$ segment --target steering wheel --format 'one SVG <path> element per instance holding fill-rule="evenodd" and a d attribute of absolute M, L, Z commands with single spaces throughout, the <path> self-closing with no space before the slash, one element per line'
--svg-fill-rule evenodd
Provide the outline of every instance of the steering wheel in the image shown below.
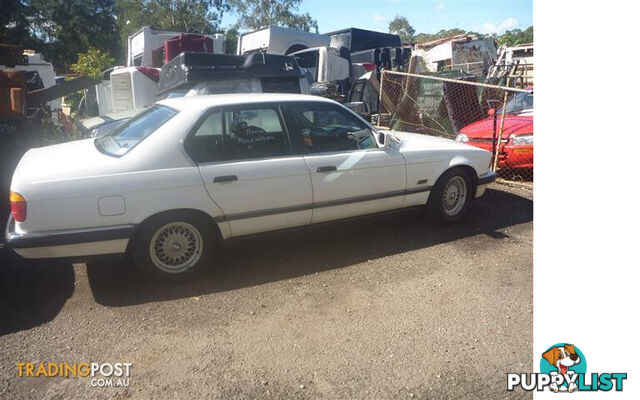
<path fill-rule="evenodd" d="M 252 135 L 250 136 L 258 135 L 262 135 L 266 136 L 267 132 L 262 128 L 255 126 L 247 126 L 244 130 L 246 135 Z"/>

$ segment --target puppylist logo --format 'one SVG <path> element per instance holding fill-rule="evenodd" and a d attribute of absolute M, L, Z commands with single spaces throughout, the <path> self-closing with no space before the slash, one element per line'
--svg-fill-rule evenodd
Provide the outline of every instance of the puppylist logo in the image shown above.
<path fill-rule="evenodd" d="M 507 390 L 512 391 L 519 386 L 526 391 L 541 391 L 546 389 L 556 392 L 593 391 L 622 391 L 624 382 L 627 378 L 627 373 L 595 373 L 587 374 L 587 364 L 585 356 L 575 345 L 566 343 L 557 343 L 546 350 L 542 355 L 540 363 L 540 373 L 507 373 Z"/>

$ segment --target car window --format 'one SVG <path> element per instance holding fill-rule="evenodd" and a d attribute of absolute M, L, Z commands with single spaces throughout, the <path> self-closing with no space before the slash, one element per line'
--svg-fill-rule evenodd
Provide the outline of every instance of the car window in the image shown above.
<path fill-rule="evenodd" d="M 506 113 L 511 114 L 516 114 L 524 111 L 533 109 L 533 94 L 520 92 L 512 96 L 507 100 L 506 107 Z M 497 111 L 498 114 L 502 113 L 502 108 L 500 107 Z"/>
<path fill-rule="evenodd" d="M 290 141 L 284 128 L 277 106 L 266 106 L 264 107 L 254 107 L 219 110 L 210 113 L 201 123 L 185 143 L 185 148 L 188 153 L 197 163 L 251 159 L 284 156 L 291 154 Z"/>
<path fill-rule="evenodd" d="M 189 138 L 185 145 L 186 149 L 196 163 L 220 161 L 224 159 L 224 146 L 222 120 L 222 112 L 218 110 L 209 114 L 198 128 L 193 136 Z"/>
<path fill-rule="evenodd" d="M 135 116 L 119 127 L 104 136 L 100 137 L 95 140 L 96 147 L 102 152 L 108 155 L 116 156 L 120 156 L 124 155 L 153 132 L 159 128 L 179 112 L 166 106 L 156 105 Z"/>
<path fill-rule="evenodd" d="M 274 106 L 256 108 L 239 109 L 225 111 L 223 116 L 225 137 L 225 159 L 232 160 L 271 157 L 281 156 L 291 154 L 289 140 L 281 120 L 278 109 Z"/>
<path fill-rule="evenodd" d="M 287 108 L 295 125 L 296 129 L 302 137 L 307 148 L 311 153 L 332 152 L 376 148 L 377 144 L 374 138 L 373 133 L 361 120 L 349 112 L 334 104 L 314 102 L 300 103 L 288 104 Z"/>

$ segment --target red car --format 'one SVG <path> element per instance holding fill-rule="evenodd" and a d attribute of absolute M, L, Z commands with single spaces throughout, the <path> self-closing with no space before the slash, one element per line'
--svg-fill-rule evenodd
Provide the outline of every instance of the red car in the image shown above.
<path fill-rule="evenodd" d="M 520 170 L 533 169 L 533 93 L 518 92 L 506 102 L 506 112 L 503 131 L 498 153 L 498 167 L 502 169 Z M 495 137 L 496 143 L 501 121 L 502 109 L 490 110 L 487 118 L 477 121 L 462 128 L 457 136 L 456 141 L 469 144 L 492 152 L 494 140 L 494 112 L 495 116 Z"/>

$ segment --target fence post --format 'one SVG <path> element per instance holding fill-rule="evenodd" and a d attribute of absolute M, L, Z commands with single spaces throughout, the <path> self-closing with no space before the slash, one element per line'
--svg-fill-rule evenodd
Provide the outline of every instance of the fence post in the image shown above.
<path fill-rule="evenodd" d="M 504 123 L 506 115 L 506 105 L 508 97 L 509 92 L 505 89 L 503 99 L 501 119 L 500 126 L 498 133 L 497 143 L 495 152 L 495 156 L 493 162 L 493 166 L 492 171 L 496 173 L 497 167 L 498 157 L 500 152 L 500 148 L 504 126 Z M 509 85 L 509 78 L 507 78 L 507 88 Z"/>
<path fill-rule="evenodd" d="M 384 68 L 381 72 L 379 96 L 378 111 L 377 127 L 380 127 L 383 103 L 382 98 L 383 100 L 383 94 L 384 76 L 385 72 Z"/>

